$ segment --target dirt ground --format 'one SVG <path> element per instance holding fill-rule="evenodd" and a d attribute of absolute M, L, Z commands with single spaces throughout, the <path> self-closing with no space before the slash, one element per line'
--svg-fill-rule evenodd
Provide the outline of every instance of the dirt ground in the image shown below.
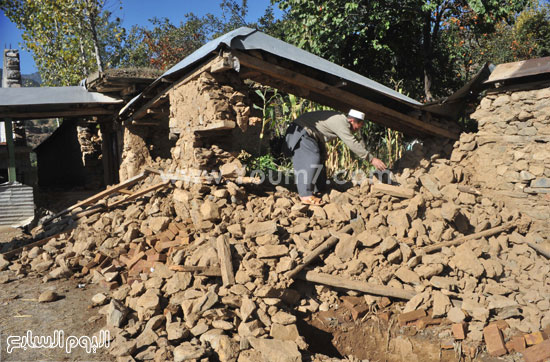
<path fill-rule="evenodd" d="M 21 236 L 23 233 L 20 228 L 15 228 L 7 226 L 0 226 L 0 243 L 6 243 L 10 241 L 14 238 Z"/>
<path fill-rule="evenodd" d="M 387 322 L 377 316 L 376 312 L 369 312 L 366 317 L 353 321 L 345 306 L 336 310 L 322 311 L 298 319 L 297 326 L 301 334 L 309 345 L 308 351 L 313 354 L 319 353 L 334 358 L 344 358 L 352 356 L 358 360 L 373 362 L 396 362 L 400 361 L 417 362 L 437 361 L 442 362 L 479 361 L 487 362 L 512 361 L 518 360 L 510 355 L 503 358 L 491 357 L 481 350 L 473 358 L 461 356 L 455 349 L 447 349 L 441 348 L 442 339 L 438 335 L 448 333 L 450 328 L 449 322 L 438 326 L 431 326 L 425 329 L 418 330 L 414 327 L 399 327 L 397 323 Z M 459 344 L 455 344 L 458 351 L 463 347 Z"/>
<path fill-rule="evenodd" d="M 56 330 L 63 331 L 65 339 L 70 336 L 92 336 L 99 332 L 105 324 L 104 317 L 99 315 L 96 309 L 89 308 L 92 296 L 102 290 L 96 285 L 80 285 L 76 279 L 60 280 L 43 283 L 41 279 L 29 277 L 17 280 L 12 276 L 11 271 L 0 272 L 0 279 L 8 278 L 12 280 L 0 286 L 0 361 L 113 361 L 105 348 L 97 349 L 96 353 L 87 353 L 82 347 L 76 347 L 69 354 L 62 348 L 13 349 L 11 353 L 7 353 L 7 336 L 23 336 L 30 330 L 33 336 L 53 336 Z M 38 296 L 49 288 L 61 296 L 58 300 L 50 303 L 38 303 Z"/>
<path fill-rule="evenodd" d="M 426 331 L 421 335 L 413 335 L 406 330 L 400 331 L 398 326 L 371 317 L 353 322 L 346 314 L 345 309 L 339 309 L 316 313 L 298 322 L 299 330 L 305 337 L 310 346 L 309 350 L 313 353 L 321 353 L 331 357 L 342 358 L 351 356 L 363 360 L 367 360 L 371 362 L 386 361 L 438 361 L 447 362 L 458 361 L 454 350 L 440 350 L 438 339 L 434 339 L 433 333 Z"/>

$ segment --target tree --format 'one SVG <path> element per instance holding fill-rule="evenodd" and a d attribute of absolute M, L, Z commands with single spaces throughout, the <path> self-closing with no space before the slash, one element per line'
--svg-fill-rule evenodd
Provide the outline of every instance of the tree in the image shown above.
<path fill-rule="evenodd" d="M 159 19 L 157 18 L 149 19 L 154 28 L 150 30 L 144 27 L 133 27 L 126 40 L 126 51 L 125 58 L 122 62 L 124 66 L 149 66 L 158 69 L 164 70 L 170 67 L 197 49 L 205 43 L 207 39 L 204 20 L 197 17 L 191 13 L 185 15 L 187 20 L 178 26 L 173 25 L 168 18 Z"/>
<path fill-rule="evenodd" d="M 550 7 L 549 3 L 541 4 L 537 0 L 532 0 L 526 9 L 516 15 L 511 19 L 500 19 L 494 26 L 494 31 L 487 33 L 475 33 L 470 28 L 466 27 L 457 19 L 451 19 L 444 36 L 451 50 L 450 57 L 456 65 L 456 77 L 464 81 L 468 80 L 484 63 L 489 62 L 496 64 L 511 62 L 550 55 Z"/>
<path fill-rule="evenodd" d="M 521 60 L 536 57 L 541 57 L 550 56 L 550 3 L 546 2 L 545 4 L 536 4 L 524 11 L 519 15 L 515 23 L 514 30 L 516 37 L 513 48 L 516 60 Z"/>
<path fill-rule="evenodd" d="M 120 37 L 123 32 L 119 25 L 118 19 L 111 21 L 109 12 L 104 10 L 104 0 L 4 0 L 0 6 L 8 18 L 23 30 L 23 38 L 25 47 L 32 53 L 45 85 L 72 85 L 76 84 L 90 73 L 98 69 L 102 71 L 106 60 L 107 65 L 116 58 L 112 56 L 120 47 Z"/>
<path fill-rule="evenodd" d="M 125 39 L 125 49 L 122 62 L 123 66 L 150 66 L 154 68 L 165 70 L 178 62 L 193 52 L 208 41 L 237 28 L 245 26 L 262 30 L 272 30 L 276 21 L 273 15 L 273 8 L 269 6 L 264 15 L 256 22 L 247 22 L 248 6 L 247 0 L 242 0 L 240 3 L 234 0 L 223 0 L 219 3 L 222 11 L 220 17 L 209 13 L 200 18 L 192 13 L 184 14 L 185 20 L 176 25 L 172 24 L 168 18 L 155 18 L 148 20 L 153 27 L 133 26 Z"/>
<path fill-rule="evenodd" d="M 510 18 L 525 6 L 527 0 L 439 0 L 435 1 L 421 0 L 391 0 L 373 1 L 351 0 L 326 0 L 311 2 L 296 0 L 273 0 L 287 15 L 286 40 L 318 55 L 382 82 L 391 85 L 403 80 L 403 89 L 413 97 L 424 97 L 427 101 L 439 96 L 448 95 L 449 86 L 454 88 L 456 79 L 452 56 L 452 49 L 445 35 L 450 24 L 456 19 L 462 27 L 466 27 L 476 34 L 494 32 L 494 24 L 502 18 Z"/>

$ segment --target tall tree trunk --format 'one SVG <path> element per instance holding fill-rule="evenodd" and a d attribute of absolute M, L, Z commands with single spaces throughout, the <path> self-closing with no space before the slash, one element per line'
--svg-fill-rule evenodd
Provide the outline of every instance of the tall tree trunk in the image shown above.
<path fill-rule="evenodd" d="M 81 58 L 83 74 L 85 77 L 89 75 L 89 71 L 87 67 L 86 56 L 83 42 L 82 41 L 82 37 L 78 37 L 80 50 L 80 58 Z M 82 24 L 83 23 L 79 22 L 78 27 L 81 34 L 82 34 Z"/>
<path fill-rule="evenodd" d="M 96 18 L 98 11 L 98 3 L 94 0 L 86 0 L 86 6 L 89 18 L 90 28 L 92 36 L 94 46 L 94 50 L 96 58 L 96 62 L 98 67 L 98 71 L 102 74 L 104 70 L 103 67 L 103 62 L 101 58 L 100 49 L 99 43 L 97 35 L 96 22 Z"/>
<path fill-rule="evenodd" d="M 425 19 L 424 21 L 423 36 L 423 57 L 424 89 L 426 101 L 432 101 L 433 97 L 431 92 L 432 78 L 433 73 L 432 70 L 432 62 L 433 58 L 431 32 L 431 13 L 427 11 L 424 15 Z"/>

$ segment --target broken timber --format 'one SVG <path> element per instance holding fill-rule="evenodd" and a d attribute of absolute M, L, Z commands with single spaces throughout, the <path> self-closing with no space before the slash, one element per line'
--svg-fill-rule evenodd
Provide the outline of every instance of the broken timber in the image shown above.
<path fill-rule="evenodd" d="M 392 128 L 402 130 L 407 133 L 411 133 L 411 130 L 425 134 L 445 137 L 452 139 L 458 139 L 458 134 L 442 127 L 439 125 L 429 124 L 413 117 L 404 114 L 356 95 L 325 83 L 277 65 L 265 61 L 238 51 L 231 52 L 238 58 L 241 65 L 254 70 L 291 85 L 306 89 L 317 93 L 323 96 L 333 99 L 345 100 L 346 104 L 365 112 L 369 118 L 376 122 Z"/>
<path fill-rule="evenodd" d="M 444 247 L 454 246 L 459 245 L 467 241 L 477 239 L 494 235 L 512 228 L 516 226 L 516 222 L 510 222 L 500 226 L 486 230 L 473 234 L 461 237 L 455 240 L 450 241 L 424 247 L 419 249 L 419 254 L 425 254 L 440 250 Z"/>
<path fill-rule="evenodd" d="M 181 272 L 195 272 L 205 276 L 208 276 L 217 277 L 222 275 L 220 268 L 215 267 L 195 266 L 170 265 L 169 269 L 171 270 Z"/>
<path fill-rule="evenodd" d="M 224 287 L 225 286 L 235 284 L 235 278 L 233 270 L 230 247 L 226 236 L 222 235 L 217 238 L 216 243 L 218 256 L 220 263 L 221 274 Z"/>
<path fill-rule="evenodd" d="M 526 244 L 537 252 L 543 256 L 548 259 L 550 259 L 550 251 L 548 251 L 544 249 L 540 246 L 536 244 L 529 242 L 525 241 L 525 245 Z"/>
<path fill-rule="evenodd" d="M 328 239 L 320 245 L 304 258 L 303 262 L 287 273 L 285 277 L 293 278 L 299 273 L 308 265 L 318 257 L 319 255 L 333 246 L 339 241 L 339 238 L 333 235 Z M 342 233 L 350 233 L 353 229 L 352 225 L 348 225 L 339 231 Z"/>
<path fill-rule="evenodd" d="M 68 232 L 69 232 L 77 226 L 75 225 L 74 225 L 69 228 L 59 233 L 52 235 L 40 240 L 31 243 L 23 246 L 19 248 L 9 251 L 5 253 L 1 254 L 2 255 L 8 258 L 12 256 L 20 253 L 24 250 L 28 250 L 29 249 L 47 244 L 51 239 L 54 239 Z"/>
<path fill-rule="evenodd" d="M 127 196 L 121 200 L 117 201 L 112 204 L 108 205 L 108 208 L 113 208 L 121 204 L 126 202 L 137 198 L 148 193 L 149 192 L 165 187 L 170 184 L 170 180 L 163 182 L 146 188 L 138 191 L 132 194 Z"/>
<path fill-rule="evenodd" d="M 83 206 L 88 205 L 97 201 L 113 193 L 118 192 L 118 190 L 124 189 L 135 184 L 140 181 L 146 178 L 148 174 L 148 170 L 130 179 L 116 185 L 96 194 L 65 209 L 54 215 L 45 221 L 42 225 L 45 225 L 49 223 L 53 220 L 68 213 L 77 208 Z"/>
<path fill-rule="evenodd" d="M 221 120 L 200 128 L 194 129 L 194 132 L 200 133 L 201 132 L 215 131 L 224 130 L 230 130 L 236 128 L 236 123 L 233 121 L 225 120 Z"/>
<path fill-rule="evenodd" d="M 376 183 L 372 185 L 371 190 L 372 193 L 381 193 L 401 198 L 409 199 L 414 197 L 414 190 L 407 189 L 402 187 L 386 184 L 380 183 Z"/>
<path fill-rule="evenodd" d="M 309 272 L 297 274 L 299 278 L 313 283 L 322 284 L 338 288 L 360 291 L 364 293 L 382 296 L 384 296 L 408 300 L 412 299 L 415 295 L 414 291 L 410 291 L 384 286 L 373 285 L 361 281 L 349 280 L 344 278 L 322 273 L 318 273 L 311 271 L 307 271 Z"/>

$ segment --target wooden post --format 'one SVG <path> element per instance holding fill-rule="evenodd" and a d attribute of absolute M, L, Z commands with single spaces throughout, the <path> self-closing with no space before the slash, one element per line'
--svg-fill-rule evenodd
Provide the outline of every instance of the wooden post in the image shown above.
<path fill-rule="evenodd" d="M 216 242 L 218 257 L 220 262 L 220 266 L 223 284 L 225 286 L 235 284 L 235 279 L 234 275 L 230 248 L 229 244 L 225 235 L 221 235 L 217 238 Z"/>
<path fill-rule="evenodd" d="M 8 182 L 16 182 L 16 168 L 15 147 L 13 137 L 12 119 L 8 118 L 4 120 L 8 154 Z"/>
<path fill-rule="evenodd" d="M 167 186 L 170 184 L 170 180 L 168 180 L 154 185 L 138 191 L 127 196 L 120 200 L 108 205 L 109 210 L 110 209 L 128 201 L 135 199 L 150 192 Z"/>
<path fill-rule="evenodd" d="M 125 189 L 133 185 L 146 178 L 149 172 L 144 172 L 136 176 L 112 187 L 98 193 L 65 209 L 52 216 L 43 222 L 43 226 L 49 223 L 56 218 L 64 215 L 79 207 L 91 204 L 96 202 L 107 196 L 116 192 L 121 189 Z"/>
<path fill-rule="evenodd" d="M 113 145 L 112 128 L 110 124 L 102 123 L 101 122 L 100 127 L 102 138 L 102 158 L 104 173 L 104 182 L 106 186 L 116 183 L 117 178 L 115 174 L 117 172 L 115 164 L 114 152 Z"/>
<path fill-rule="evenodd" d="M 200 273 L 201 275 L 208 276 L 218 277 L 222 275 L 221 272 L 220 268 L 216 267 L 196 266 L 188 266 L 174 265 L 170 265 L 169 269 L 174 271 L 185 272 Z"/>
<path fill-rule="evenodd" d="M 440 250 L 444 247 L 456 246 L 470 240 L 478 239 L 491 236 L 515 227 L 518 224 L 515 222 L 509 222 L 505 224 L 486 230 L 473 234 L 461 237 L 455 240 L 449 241 L 427 246 L 414 250 L 417 255 L 425 254 Z"/>
<path fill-rule="evenodd" d="M 406 188 L 393 185 L 378 183 L 377 185 L 376 183 L 372 185 L 371 190 L 372 193 L 381 193 L 401 198 L 409 199 L 414 197 L 415 191 Z"/>

